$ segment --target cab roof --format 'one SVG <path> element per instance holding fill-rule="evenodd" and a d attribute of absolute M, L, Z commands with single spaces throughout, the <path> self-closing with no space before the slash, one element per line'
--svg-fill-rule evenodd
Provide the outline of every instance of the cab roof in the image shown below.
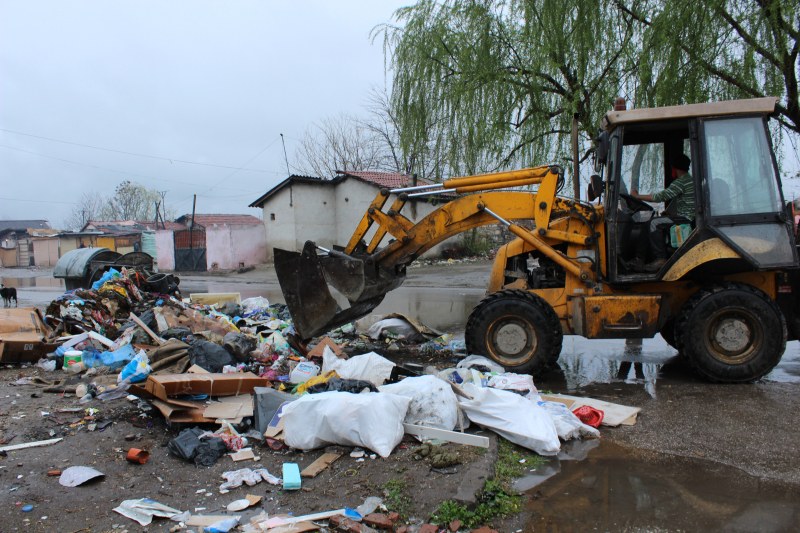
<path fill-rule="evenodd" d="M 621 111 L 612 110 L 605 115 L 602 121 L 602 128 L 609 131 L 621 125 L 644 122 L 694 118 L 698 117 L 748 115 L 757 114 L 772 114 L 775 110 L 777 97 L 762 97 L 764 98 L 745 99 L 661 107 L 636 109 Z"/>

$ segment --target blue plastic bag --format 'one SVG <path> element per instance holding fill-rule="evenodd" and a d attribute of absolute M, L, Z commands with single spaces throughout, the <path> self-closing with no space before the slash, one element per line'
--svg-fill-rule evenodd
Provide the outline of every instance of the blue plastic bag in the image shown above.
<path fill-rule="evenodd" d="M 137 383 L 145 380 L 152 370 L 149 365 L 149 361 L 144 351 L 140 350 L 136 355 L 122 370 L 118 378 L 118 383 L 126 380 L 130 383 Z"/>

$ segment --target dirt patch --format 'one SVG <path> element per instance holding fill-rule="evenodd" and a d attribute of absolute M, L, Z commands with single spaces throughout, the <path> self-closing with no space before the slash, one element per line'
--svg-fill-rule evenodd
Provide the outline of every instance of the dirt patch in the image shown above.
<path fill-rule="evenodd" d="M 117 400 L 107 403 L 80 404 L 72 394 L 45 393 L 35 385 L 13 385 L 20 378 L 39 375 L 46 378 L 62 372 L 46 373 L 34 368 L 5 368 L 0 371 L 0 436 L 14 444 L 60 437 L 64 440 L 51 446 L 12 451 L 0 459 L 0 482 L 6 503 L 0 509 L 3 531 L 78 531 L 107 531 L 117 527 L 137 532 L 141 526 L 112 511 L 122 500 L 148 497 L 177 509 L 203 513 L 223 513 L 227 504 L 250 493 L 264 497 L 260 504 L 242 513 L 243 520 L 260 512 L 304 514 L 360 505 L 369 495 L 404 504 L 400 511 L 408 520 L 427 519 L 440 503 L 459 494 L 479 491 L 493 470 L 496 445 L 493 433 L 482 432 L 493 439 L 490 451 L 446 443 L 442 448 L 457 454 L 460 465 L 435 470 L 428 459 L 414 459 L 417 442 L 408 435 L 387 460 L 368 454 L 360 460 L 349 456 L 351 448 L 343 448 L 344 455 L 315 478 L 303 480 L 303 490 L 287 492 L 266 483 L 234 489 L 225 495 L 219 492 L 222 472 L 259 465 L 280 477 L 283 462 L 297 462 L 301 469 L 315 461 L 325 450 L 304 453 L 288 450 L 275 451 L 263 445 L 254 446 L 260 460 L 235 463 L 225 456 L 210 468 L 197 467 L 168 454 L 167 443 L 183 428 L 167 426 L 161 416 L 142 401 Z M 73 489 L 60 486 L 57 476 L 48 476 L 48 472 L 78 465 L 90 466 L 104 472 L 105 478 Z M 144 466 L 127 462 L 124 455 L 131 446 L 150 451 L 150 459 Z M 167 530 L 176 524 L 161 520 L 154 527 Z M 87 419 L 87 407 L 99 409 Z M 22 506 L 32 504 L 34 510 L 23 513 Z"/>

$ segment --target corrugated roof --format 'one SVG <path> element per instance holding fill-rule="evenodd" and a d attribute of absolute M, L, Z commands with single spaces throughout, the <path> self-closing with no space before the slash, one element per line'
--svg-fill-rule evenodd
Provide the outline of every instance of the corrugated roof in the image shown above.
<path fill-rule="evenodd" d="M 50 229 L 49 223 L 45 220 L 0 220 L 0 231 L 7 230 L 24 231 L 28 229 Z"/>
<path fill-rule="evenodd" d="M 202 225 L 207 228 L 214 225 L 225 225 L 232 226 L 236 225 L 243 226 L 248 226 L 261 225 L 262 221 L 258 218 L 254 216 L 246 214 L 195 214 L 194 219 L 196 224 Z M 188 224 L 192 218 L 191 214 L 187 214 L 176 219 L 176 222 L 180 222 L 184 224 Z"/>
<path fill-rule="evenodd" d="M 163 229 L 161 221 L 157 224 L 152 221 L 135 221 L 131 220 L 109 221 L 97 221 L 89 220 L 80 231 L 83 232 L 94 230 L 99 232 L 121 235 L 122 234 L 140 233 L 143 231 L 153 231 L 159 229 L 175 230 L 186 229 L 185 225 L 175 222 L 169 221 L 165 221 Z"/>

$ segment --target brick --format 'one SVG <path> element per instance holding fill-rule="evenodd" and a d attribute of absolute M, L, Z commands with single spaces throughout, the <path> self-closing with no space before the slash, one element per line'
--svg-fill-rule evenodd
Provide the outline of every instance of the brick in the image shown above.
<path fill-rule="evenodd" d="M 474 528 L 471 532 L 472 533 L 498 533 L 498 531 L 490 528 L 487 526 L 483 526 L 475 530 Z"/>
<path fill-rule="evenodd" d="M 342 515 L 337 515 L 329 518 L 329 523 L 331 527 L 343 532 L 352 533 L 361 533 L 362 529 L 361 524 L 350 519 Z"/>
<path fill-rule="evenodd" d="M 397 523 L 400 519 L 400 517 L 399 513 L 395 512 L 389 512 L 388 515 L 389 519 L 393 524 Z"/>
<path fill-rule="evenodd" d="M 439 528 L 435 525 L 431 524 L 423 524 L 418 531 L 418 533 L 437 533 L 439 532 Z"/>
<path fill-rule="evenodd" d="M 404 525 L 395 529 L 395 533 L 409 533 L 409 527 L 405 525 Z"/>
<path fill-rule="evenodd" d="M 381 513 L 372 513 L 367 515 L 363 518 L 363 522 L 377 529 L 382 530 L 391 530 L 393 527 L 393 522 L 388 515 Z"/>
<path fill-rule="evenodd" d="M 449 525 L 449 528 L 450 532 L 455 533 L 460 529 L 462 524 L 460 520 L 456 519 L 452 521 L 451 521 Z"/>

